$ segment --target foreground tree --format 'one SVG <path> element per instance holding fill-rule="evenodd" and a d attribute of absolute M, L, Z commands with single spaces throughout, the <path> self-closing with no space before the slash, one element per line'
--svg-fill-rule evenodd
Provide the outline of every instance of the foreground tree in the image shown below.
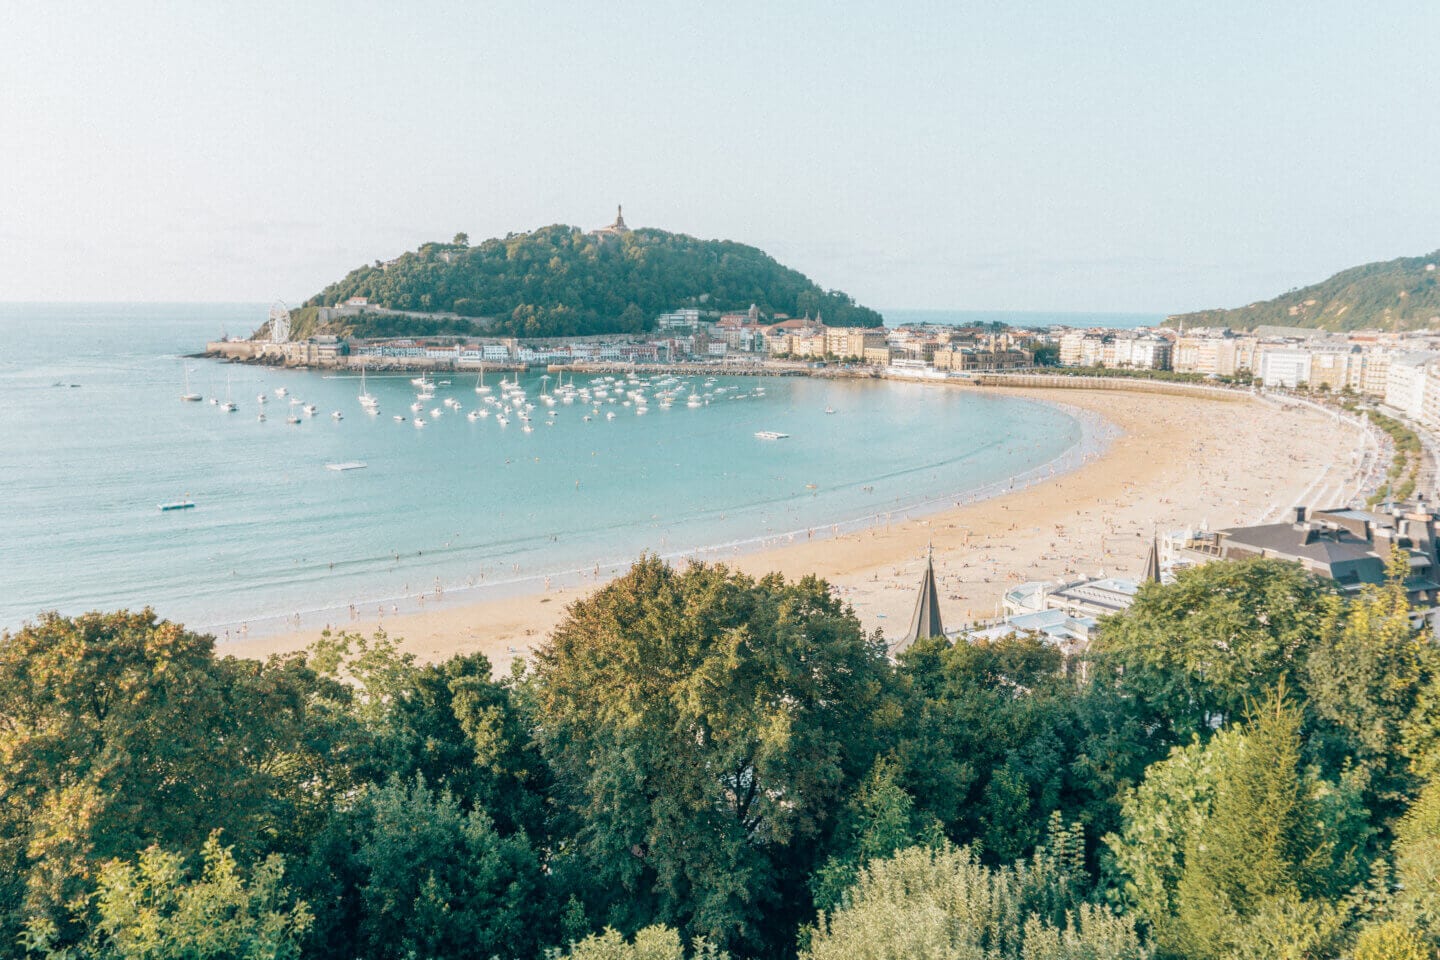
<path fill-rule="evenodd" d="M 89 910 L 74 919 L 87 932 L 74 947 L 62 948 L 56 924 L 47 917 L 34 917 L 19 940 L 31 955 L 49 960 L 299 960 L 300 943 L 312 920 L 305 903 L 294 903 L 282 883 L 285 868 L 280 857 L 267 858 L 246 878 L 234 860 L 231 849 L 222 847 L 216 834 L 203 846 L 201 876 L 191 879 L 183 856 L 151 847 L 133 863 L 112 861 L 100 870 L 93 914 Z"/>
<path fill-rule="evenodd" d="M 1143 960 L 1150 955 L 1130 921 L 1090 901 L 1091 886 L 1078 864 L 1079 840 L 1069 840 L 1057 850 L 1042 847 L 1030 861 L 999 868 L 986 867 L 970 849 L 943 845 L 938 848 L 913 847 L 866 867 L 838 910 L 821 914 L 801 960 L 949 960 L 963 957 L 978 960 Z"/>
<path fill-rule="evenodd" d="M 339 813 L 316 841 L 308 862 L 297 874 L 297 884 L 315 910 L 314 932 L 306 948 L 306 956 L 372 960 L 400 956 L 488 959 L 495 955 L 532 956 L 552 933 L 552 910 L 545 896 L 541 867 L 523 835 L 501 836 L 483 810 L 463 811 L 452 796 L 432 793 L 421 781 L 407 786 L 396 780 L 382 788 L 367 787 L 352 805 Z"/>
<path fill-rule="evenodd" d="M 1225 960 L 1264 955 L 1309 957 L 1333 946 L 1345 918 L 1336 904 L 1342 894 L 1364 879 L 1364 852 L 1372 830 L 1353 786 L 1328 782 L 1302 761 L 1300 710 L 1275 694 L 1245 726 L 1222 731 L 1206 745 L 1193 744 L 1150 768 L 1143 784 L 1124 800 L 1124 832 L 1106 839 L 1122 877 L 1121 894 L 1154 931 L 1157 944 L 1165 953 L 1197 960 Z"/>
<path fill-rule="evenodd" d="M 1103 621 L 1092 648 L 1099 682 L 1115 683 L 1135 705 L 1143 719 L 1168 731 L 1170 743 L 1185 743 L 1194 735 L 1207 736 L 1225 721 L 1243 717 L 1248 703 L 1258 700 L 1286 676 L 1297 674 L 1321 629 L 1325 608 L 1321 601 L 1334 588 L 1300 569 L 1299 565 L 1265 558 L 1235 562 L 1211 563 L 1181 571 L 1172 585 L 1144 584 L 1131 609 Z"/>
<path fill-rule="evenodd" d="M 1412 625 L 1405 581 L 1409 574 L 1408 556 L 1396 548 L 1390 559 L 1387 582 L 1382 587 L 1368 587 L 1348 603 L 1335 596 L 1323 598 L 1321 631 L 1297 677 L 1305 699 L 1308 751 L 1329 771 L 1363 777 L 1368 805 L 1381 823 L 1389 826 L 1418 788 L 1417 768 L 1425 768 L 1436 741 L 1435 729 L 1440 717 L 1426 695 L 1440 677 L 1440 653 L 1431 636 Z"/>
<path fill-rule="evenodd" d="M 586 893 L 592 916 L 625 931 L 661 922 L 724 945 L 747 945 L 749 952 L 777 949 L 809 906 L 795 895 L 824 851 L 835 812 L 875 760 L 880 729 L 895 721 L 890 671 L 880 639 L 865 637 L 853 615 L 814 577 L 791 583 L 774 574 L 757 581 L 719 566 L 693 565 L 682 572 L 646 556 L 626 575 L 573 607 L 537 656 L 532 686 L 540 745 L 552 768 L 566 833 L 574 837 L 573 851 L 556 868 Z"/>
<path fill-rule="evenodd" d="M 556 949 L 547 951 L 546 960 L 726 960 L 728 954 L 699 939 L 687 951 L 678 933 L 670 928 L 656 925 L 639 930 L 630 943 L 611 927 L 598 934 L 590 935 L 564 951 Z"/>
<path fill-rule="evenodd" d="M 212 831 L 222 829 L 248 860 L 263 851 L 300 845 L 305 830 L 322 818 L 330 790 L 327 751 L 344 752 L 324 710 L 313 711 L 318 678 L 295 660 L 266 663 L 214 658 L 212 637 L 191 633 L 147 610 L 66 618 L 51 614 L 0 640 L 0 911 L 0 937 L 10 943 L 24 917 L 50 917 L 64 930 L 91 891 L 99 865 L 113 859 L 128 860 L 152 844 L 186 857 L 196 855 Z"/>

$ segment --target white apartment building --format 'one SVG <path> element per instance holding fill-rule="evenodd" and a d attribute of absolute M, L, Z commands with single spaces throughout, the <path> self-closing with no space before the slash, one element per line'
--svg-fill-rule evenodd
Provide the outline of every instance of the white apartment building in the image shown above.
<path fill-rule="evenodd" d="M 1311 380 L 1312 352 L 1300 346 L 1277 346 L 1267 346 L 1260 351 L 1257 376 L 1265 386 L 1279 386 L 1294 389 L 1299 383 L 1309 384 Z"/>
<path fill-rule="evenodd" d="M 1427 374 L 1427 367 L 1440 358 L 1433 354 L 1425 353 L 1407 353 L 1393 357 L 1390 362 L 1384 398 L 1385 403 L 1415 420 L 1421 420 L 1424 414 Z"/>

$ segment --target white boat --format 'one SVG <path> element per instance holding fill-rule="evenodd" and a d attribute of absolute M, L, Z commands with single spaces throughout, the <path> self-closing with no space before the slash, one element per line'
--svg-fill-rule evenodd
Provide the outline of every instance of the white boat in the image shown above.
<path fill-rule="evenodd" d="M 357 399 L 361 405 L 368 409 L 373 409 L 378 407 L 378 400 L 368 392 L 366 380 L 366 369 L 362 365 L 362 376 L 361 389 Z"/>
<path fill-rule="evenodd" d="M 472 422 L 478 420 L 481 414 L 481 411 L 476 410 L 474 411 L 470 411 L 467 415 L 467 419 Z"/>
<path fill-rule="evenodd" d="M 400 422 L 405 422 L 407 418 L 402 415 L 393 415 L 393 420 Z"/>
<path fill-rule="evenodd" d="M 476 394 L 490 394 L 492 389 L 484 384 L 483 375 L 483 364 L 477 377 L 477 383 L 474 389 Z"/>
<path fill-rule="evenodd" d="M 257 421 L 262 422 L 266 422 L 266 415 L 262 410 L 257 417 Z"/>
<path fill-rule="evenodd" d="M 523 424 L 522 430 L 528 433 L 533 431 L 533 427 L 530 423 Z"/>
<path fill-rule="evenodd" d="M 282 386 L 275 389 L 274 394 L 278 397 L 283 397 L 287 396 L 288 392 L 287 388 Z"/>
<path fill-rule="evenodd" d="M 332 412 L 332 419 L 337 420 L 343 420 L 343 415 L 341 411 L 337 410 Z"/>
<path fill-rule="evenodd" d="M 262 392 L 263 393 L 257 394 L 256 401 L 257 403 L 262 405 L 268 402 L 268 396 Z"/>
<path fill-rule="evenodd" d="M 301 418 L 298 416 L 292 413 L 287 418 L 286 422 L 290 424 L 297 424 L 301 423 Z"/>
<path fill-rule="evenodd" d="M 437 419 L 442 416 L 443 411 L 438 407 L 432 408 L 430 412 L 432 417 Z"/>
<path fill-rule="evenodd" d="M 755 432 L 754 436 L 761 439 L 772 440 L 784 439 L 789 437 L 789 434 L 776 431 L 765 430 Z"/>
<path fill-rule="evenodd" d="M 422 428 L 426 425 L 426 421 L 421 418 L 417 417 L 412 421 L 414 426 L 418 428 Z"/>
<path fill-rule="evenodd" d="M 835 409 L 831 406 L 827 406 L 824 412 L 828 415 L 832 415 L 836 413 Z"/>
<path fill-rule="evenodd" d="M 365 462 L 355 461 L 327 463 L 325 469 L 338 472 L 342 472 L 360 469 L 364 469 L 368 466 Z"/>
<path fill-rule="evenodd" d="M 607 420 L 615 420 L 616 415 L 612 410 L 605 415 Z"/>
<path fill-rule="evenodd" d="M 201 394 L 193 392 L 190 387 L 188 375 L 190 371 L 188 366 L 183 368 L 184 372 L 184 387 L 180 399 L 185 402 L 197 402 L 203 399 Z"/>
<path fill-rule="evenodd" d="M 304 412 L 309 416 L 314 416 L 318 411 L 317 405 L 311 404 L 307 404 L 303 406 Z"/>
<path fill-rule="evenodd" d="M 230 379 L 227 374 L 227 389 L 225 401 L 220 405 L 220 409 L 224 412 L 231 413 L 236 412 L 238 408 L 237 404 L 230 399 L 231 389 Z"/>

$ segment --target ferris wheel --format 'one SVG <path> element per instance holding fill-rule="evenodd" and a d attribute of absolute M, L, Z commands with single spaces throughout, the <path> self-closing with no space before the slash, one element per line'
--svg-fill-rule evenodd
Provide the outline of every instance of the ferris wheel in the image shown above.
<path fill-rule="evenodd" d="M 270 340 L 274 343 L 286 343 L 290 340 L 291 322 L 290 312 L 283 300 L 277 300 L 270 309 L 268 319 L 270 330 Z"/>

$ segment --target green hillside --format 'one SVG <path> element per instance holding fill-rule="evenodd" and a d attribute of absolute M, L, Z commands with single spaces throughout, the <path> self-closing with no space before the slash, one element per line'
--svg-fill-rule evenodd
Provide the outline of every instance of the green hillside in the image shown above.
<path fill-rule="evenodd" d="M 1428 255 L 1371 263 L 1344 270 L 1322 282 L 1291 291 L 1273 299 L 1234 309 L 1213 309 L 1172 316 L 1166 321 L 1170 326 L 1226 326 L 1236 329 L 1251 329 L 1261 325 L 1293 326 L 1340 331 L 1363 329 L 1409 330 L 1440 326 L 1440 250 Z"/>
<path fill-rule="evenodd" d="M 453 332 L 485 332 L 528 337 L 634 332 L 650 329 L 660 313 L 689 306 L 710 310 L 744 310 L 755 304 L 763 314 L 820 315 L 830 325 L 879 326 L 883 317 L 838 291 L 826 291 L 802 274 L 779 263 L 759 249 L 730 241 L 705 240 L 648 228 L 609 235 L 584 232 L 574 227 L 557 225 L 470 246 L 462 233 L 451 243 L 427 243 L 389 263 L 359 267 L 306 302 L 306 306 L 331 306 L 354 296 L 368 297 L 370 303 L 396 310 L 454 313 L 483 322 L 452 322 Z M 433 321 L 391 317 L 380 320 L 365 318 L 354 324 L 356 335 L 428 334 Z"/>

